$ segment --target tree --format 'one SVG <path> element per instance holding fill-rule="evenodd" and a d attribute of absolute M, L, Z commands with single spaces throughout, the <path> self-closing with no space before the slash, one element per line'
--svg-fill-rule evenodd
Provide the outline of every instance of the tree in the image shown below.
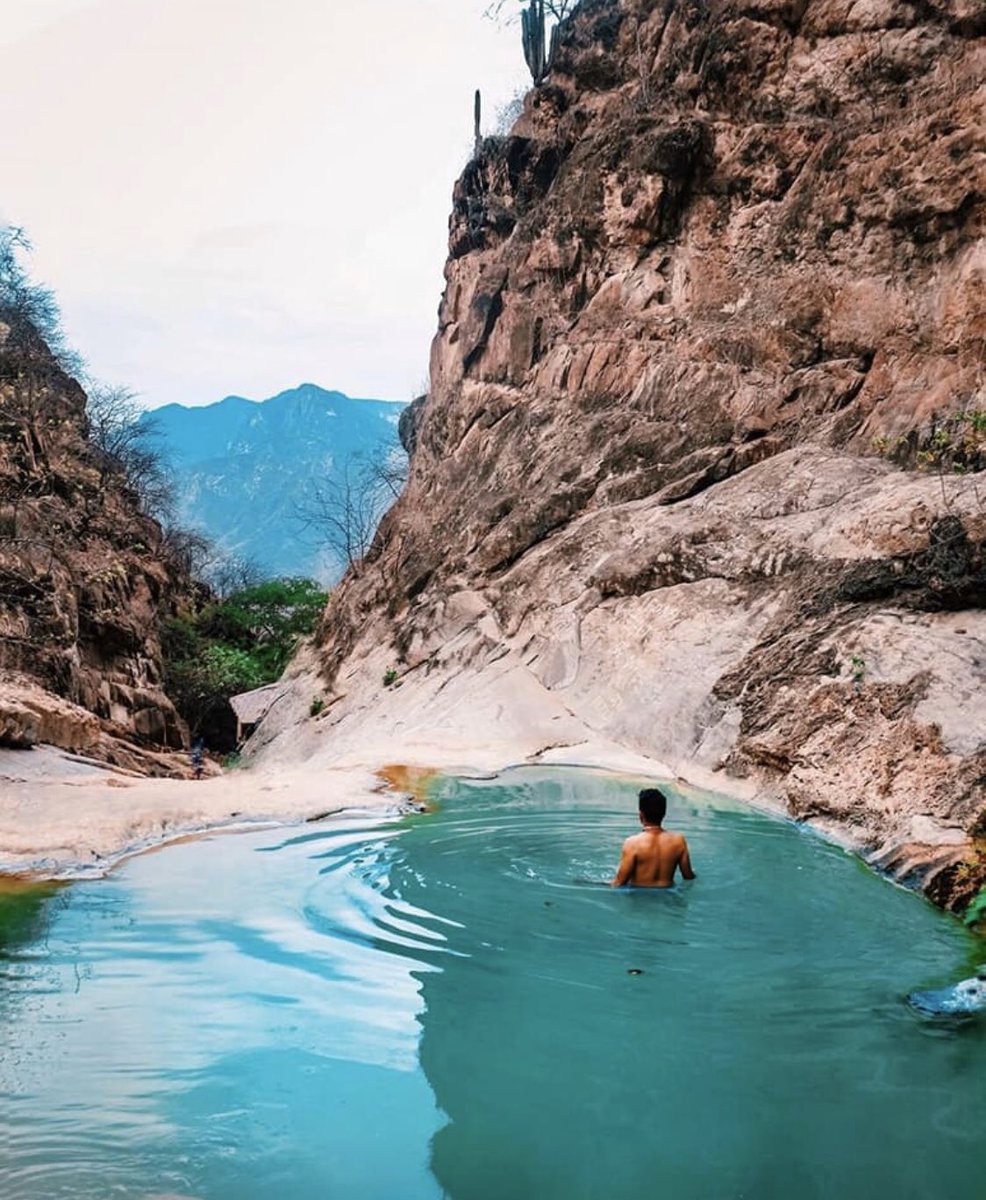
<path fill-rule="evenodd" d="M 111 387 L 95 384 L 90 389 L 86 408 L 90 440 L 102 484 L 115 475 L 137 496 L 142 511 L 161 520 L 166 520 L 173 514 L 175 493 L 166 453 L 161 443 L 162 433 L 156 418 L 147 416 L 140 407 L 133 392 L 123 387 Z"/>
<path fill-rule="evenodd" d="M 265 572 L 259 563 L 251 558 L 218 552 L 202 568 L 202 578 L 222 601 L 237 593 L 265 582 Z"/>
<path fill-rule="evenodd" d="M 203 636 L 249 652 L 262 669 L 267 682 L 277 678 L 294 652 L 300 639 L 312 632 L 327 602 L 327 594 L 315 581 L 303 578 L 282 578 L 265 581 L 237 592 L 220 602 L 205 609 L 198 620 L 198 629 Z"/>
<path fill-rule="evenodd" d="M 0 387 L 5 395 L 0 427 L 8 440 L 17 446 L 28 475 L 36 475 L 47 454 L 45 433 L 41 416 L 43 398 L 52 379 L 61 371 L 77 375 L 81 370 L 81 360 L 69 350 L 61 327 L 60 312 L 51 289 L 32 283 L 21 263 L 21 256 L 30 252 L 31 244 L 22 229 L 9 225 L 0 228 Z"/>
<path fill-rule="evenodd" d="M 371 487 L 376 489 L 378 497 L 385 507 L 389 507 L 390 502 L 399 498 L 408 480 L 409 460 L 407 454 L 399 449 L 394 449 L 384 456 L 371 459 L 365 461 L 365 473 Z"/>
<path fill-rule="evenodd" d="M 231 696 L 260 687 L 266 680 L 262 668 L 248 652 L 232 647 L 219 644 L 206 644 L 192 657 L 170 662 L 166 674 L 166 682 L 169 695 L 188 724 L 193 737 L 197 735 L 210 714 L 227 702 Z"/>
<path fill-rule="evenodd" d="M 21 227 L 7 226 L 0 228 L 0 320 L 4 327 L 0 341 L 0 385 L 4 385 L 9 401 L 3 413 L 24 450 L 29 468 L 36 471 L 45 454 L 46 434 L 41 416 L 43 399 L 53 385 L 58 386 L 55 376 L 60 371 L 84 379 L 84 364 L 80 357 L 69 349 L 62 327 L 59 307 L 51 288 L 32 282 L 21 261 L 32 245 Z M 137 495 L 142 511 L 165 521 L 172 512 L 173 492 L 159 430 L 153 420 L 145 419 L 132 391 L 88 381 L 89 391 L 86 408 L 93 461 L 99 474 L 100 491 L 113 476 Z"/>
<path fill-rule="evenodd" d="M 214 548 L 210 539 L 198 530 L 189 529 L 173 523 L 168 523 L 163 526 L 160 548 L 161 556 L 178 570 L 197 579 L 201 579 L 208 563 L 214 554 Z"/>
<path fill-rule="evenodd" d="M 195 735 L 222 712 L 230 697 L 276 681 L 302 638 L 312 633 L 328 597 L 315 581 L 298 578 L 268 580 L 210 604 L 196 614 L 172 619 L 164 625 L 162 644 L 164 654 L 166 690 Z"/>
<path fill-rule="evenodd" d="M 8 225 L 0 228 L 0 319 L 10 327 L 4 347 L 6 356 L 12 350 L 37 351 L 37 338 L 41 338 L 58 365 L 69 374 L 80 374 L 83 365 L 80 357 L 69 348 L 62 327 L 60 310 L 52 290 L 45 286 L 33 283 L 21 263 L 21 257 L 31 252 L 33 247 L 24 230 L 16 226 Z"/>
<path fill-rule="evenodd" d="M 295 509 L 295 519 L 301 529 L 314 532 L 322 544 L 332 551 L 333 555 L 350 570 L 358 571 L 369 550 L 382 515 L 400 494 L 407 479 L 407 457 L 396 452 L 379 458 L 346 462 L 338 472 L 321 482 L 312 485 L 306 497 Z"/>

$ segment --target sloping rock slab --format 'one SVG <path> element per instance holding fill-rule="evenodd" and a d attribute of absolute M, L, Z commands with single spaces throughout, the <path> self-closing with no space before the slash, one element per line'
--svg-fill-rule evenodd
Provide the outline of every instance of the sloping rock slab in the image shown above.
<path fill-rule="evenodd" d="M 0 680 L 0 746 L 27 749 L 43 742 L 76 752 L 92 749 L 100 739 L 100 726 L 97 716 L 24 680 Z"/>

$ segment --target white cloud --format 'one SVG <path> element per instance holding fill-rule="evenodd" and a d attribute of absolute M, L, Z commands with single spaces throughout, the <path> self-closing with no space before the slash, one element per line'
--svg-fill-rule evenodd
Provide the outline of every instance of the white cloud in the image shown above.
<path fill-rule="evenodd" d="M 0 130 L 5 173 L 0 212 L 28 229 L 37 247 L 35 270 L 61 297 L 70 335 L 100 376 L 136 387 L 149 403 L 206 403 L 232 391 L 261 397 L 308 378 L 356 394 L 408 399 L 425 373 L 441 288 L 451 188 L 471 146 L 472 90 L 480 85 L 488 114 L 524 82 L 524 67 L 515 29 L 501 31 L 482 19 L 483 0 L 364 0 L 359 6 L 321 0 L 7 0 L 3 27 L 20 31 L 0 77 L 0 107 L 22 114 Z"/>
<path fill-rule="evenodd" d="M 45 29 L 75 11 L 96 3 L 98 0 L 7 0 L 0 21 L 0 46 L 13 45 L 34 33 Z"/>

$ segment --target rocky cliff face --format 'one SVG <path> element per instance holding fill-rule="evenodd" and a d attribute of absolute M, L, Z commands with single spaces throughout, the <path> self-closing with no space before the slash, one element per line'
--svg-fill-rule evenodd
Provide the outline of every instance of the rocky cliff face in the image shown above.
<path fill-rule="evenodd" d="M 151 748 L 182 747 L 186 731 L 162 688 L 160 625 L 193 586 L 178 562 L 168 557 L 159 525 L 140 512 L 136 498 L 122 487 L 118 475 L 87 439 L 86 397 L 79 385 L 61 370 L 42 341 L 31 330 L 0 322 L 0 745 L 28 745 L 41 741 L 94 753 L 125 764 L 164 769 L 151 755 L 142 757 L 128 742 Z"/>
<path fill-rule="evenodd" d="M 334 737 L 380 708 L 379 665 L 392 660 L 408 684 L 395 719 L 427 720 L 413 681 L 428 674 L 450 688 L 467 675 L 474 704 L 510 668 L 587 730 L 690 771 L 693 765 L 748 778 L 794 813 L 836 830 L 902 876 L 957 904 L 982 878 L 975 839 L 986 833 L 986 373 L 984 8 L 971 0 L 586 0 L 562 30 L 554 68 L 509 137 L 488 140 L 457 184 L 430 395 L 403 423 L 414 452 L 409 488 L 384 522 L 369 562 L 336 593 L 322 625 L 322 668 L 340 700 L 331 708 Z"/>

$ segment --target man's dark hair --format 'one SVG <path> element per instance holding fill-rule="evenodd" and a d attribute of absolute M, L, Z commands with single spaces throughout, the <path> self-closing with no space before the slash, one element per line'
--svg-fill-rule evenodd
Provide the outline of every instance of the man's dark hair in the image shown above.
<path fill-rule="evenodd" d="M 667 799 L 661 791 L 655 788 L 650 788 L 639 791 L 639 810 L 645 821 L 649 824 L 660 824 L 665 817 L 667 806 Z"/>

